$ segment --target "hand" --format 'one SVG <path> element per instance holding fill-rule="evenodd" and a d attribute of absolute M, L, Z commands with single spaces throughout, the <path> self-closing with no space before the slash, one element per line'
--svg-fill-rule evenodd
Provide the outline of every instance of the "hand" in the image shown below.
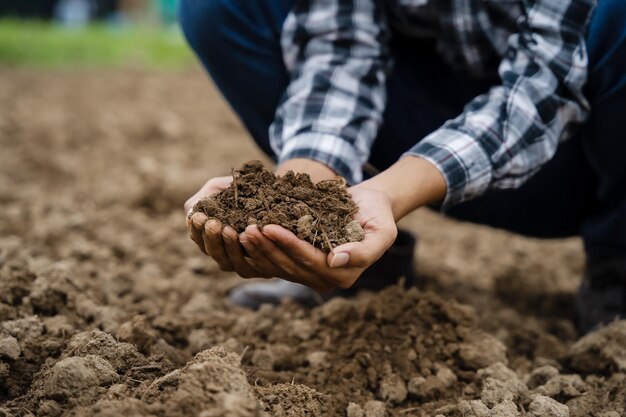
<path fill-rule="evenodd" d="M 396 221 L 415 209 L 425 204 L 439 202 L 444 198 L 446 191 L 445 179 L 436 166 L 422 158 L 404 157 L 387 170 L 371 179 L 349 189 L 350 194 L 359 207 L 358 219 L 365 232 L 365 239 L 360 242 L 348 243 L 335 248 L 329 255 L 299 239 L 292 233 L 277 225 L 264 226 L 262 233 L 256 226 L 249 226 L 239 239 L 249 255 L 243 260 L 260 273 L 278 277 L 306 285 L 322 293 L 337 287 L 347 288 L 354 284 L 363 271 L 381 257 L 393 243 L 397 234 Z"/>
<path fill-rule="evenodd" d="M 238 237 L 249 256 L 243 260 L 259 274 L 277 277 L 306 285 L 320 292 L 325 292 L 338 287 L 345 288 L 351 287 L 364 270 L 380 258 L 393 243 L 398 233 L 393 215 L 391 202 L 385 193 L 368 187 L 367 182 L 348 189 L 360 210 L 357 217 L 365 232 L 365 239 L 360 242 L 352 242 L 336 247 L 331 253 L 327 254 L 308 243 L 299 239 L 292 233 L 277 225 L 266 225 L 261 232 L 256 225 L 251 225 Z"/>
<path fill-rule="evenodd" d="M 249 226 L 239 237 L 235 230 L 215 220 L 207 221 L 205 214 L 197 213 L 187 220 L 192 239 L 204 253 L 212 257 L 224 271 L 234 271 L 244 278 L 255 277 L 269 278 L 276 277 L 304 284 L 323 293 L 337 287 L 349 288 L 365 269 L 376 261 L 392 244 L 397 234 L 395 222 L 414 209 L 425 204 L 439 201 L 445 196 L 446 186 L 444 178 L 435 166 L 422 158 L 405 157 L 388 169 L 370 180 L 353 187 L 349 190 L 360 210 L 357 217 L 365 232 L 365 239 L 361 242 L 354 242 L 341 245 L 328 254 L 299 239 L 292 233 L 277 225 L 267 225 L 261 232 L 256 225 Z M 332 178 L 335 174 L 321 163 L 305 160 L 291 160 L 278 167 L 277 173 L 283 173 L 290 169 L 299 172 L 309 172 L 315 181 Z M 232 182 L 232 177 L 222 177 L 211 180 L 184 205 L 188 211 L 199 199 L 222 190 Z"/>
<path fill-rule="evenodd" d="M 205 225 L 208 219 L 204 213 L 197 212 L 192 215 L 192 208 L 199 200 L 221 191 L 228 187 L 232 181 L 232 176 L 225 176 L 211 179 L 195 194 L 185 202 L 184 207 L 186 215 L 186 223 L 190 233 L 190 237 L 196 244 L 203 253 L 209 255 L 210 241 L 205 240 Z"/>
<path fill-rule="evenodd" d="M 219 221 L 213 219 L 209 220 L 203 213 L 195 213 L 190 216 L 191 210 L 197 201 L 212 194 L 219 192 L 229 186 L 232 181 L 232 176 L 211 179 L 192 197 L 184 204 L 187 215 L 186 223 L 190 231 L 190 237 L 204 254 L 212 257 L 223 271 L 234 271 L 244 278 L 258 277 L 269 278 L 275 276 L 266 271 L 253 268 L 246 260 L 246 253 L 235 230 L 229 226 L 223 227 Z M 278 167 L 276 173 L 281 176 L 289 170 L 308 173 L 315 182 L 335 177 L 335 173 L 323 164 L 315 161 L 303 159 L 294 159 L 285 162 Z"/>

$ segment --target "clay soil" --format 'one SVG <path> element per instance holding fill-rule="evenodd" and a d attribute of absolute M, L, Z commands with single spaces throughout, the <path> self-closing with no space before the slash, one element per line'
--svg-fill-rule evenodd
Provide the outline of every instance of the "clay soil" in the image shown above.
<path fill-rule="evenodd" d="M 254 312 L 229 305 L 225 295 L 243 280 L 221 271 L 188 240 L 182 203 L 210 177 L 223 175 L 247 160 L 263 158 L 202 74 L 26 72 L 0 69 L 0 416 L 351 416 L 626 416 L 626 322 L 620 322 L 580 339 L 572 322 L 572 299 L 583 266 L 580 240 L 536 241 L 487 228 L 455 222 L 422 210 L 403 223 L 419 234 L 418 264 L 420 289 L 390 288 L 378 294 L 362 294 L 354 299 L 338 299 L 309 310 L 290 303 Z"/>

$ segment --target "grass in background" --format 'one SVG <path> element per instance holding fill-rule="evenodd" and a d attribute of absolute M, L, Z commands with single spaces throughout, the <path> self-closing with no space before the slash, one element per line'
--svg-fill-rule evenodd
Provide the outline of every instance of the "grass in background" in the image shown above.
<path fill-rule="evenodd" d="M 0 66 L 5 66 L 55 69 L 80 68 L 110 68 L 114 67 L 131 68 L 149 68 L 182 69 L 193 63 L 194 59 L 180 32 L 175 29 L 166 29 L 157 27 L 92 25 L 81 28 L 65 28 L 49 23 L 12 20 L 0 20 Z"/>

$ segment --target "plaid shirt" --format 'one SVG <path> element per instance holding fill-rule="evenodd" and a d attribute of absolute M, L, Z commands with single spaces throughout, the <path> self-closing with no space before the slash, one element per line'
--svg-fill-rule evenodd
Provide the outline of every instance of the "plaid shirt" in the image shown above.
<path fill-rule="evenodd" d="M 291 80 L 270 130 L 270 142 L 280 161 L 298 157 L 317 160 L 329 166 L 353 184 L 362 181 L 362 170 L 380 126 L 386 101 L 385 83 L 391 60 L 388 45 L 390 29 L 416 37 L 436 38 L 439 53 L 447 63 L 482 78 L 497 71 L 502 82 L 469 103 L 463 113 L 425 138 L 416 138 L 416 144 L 404 154 L 423 157 L 437 166 L 447 181 L 447 192 L 444 208 L 477 196 L 492 188 L 513 188 L 522 184 L 555 154 L 558 143 L 572 136 L 576 127 L 587 119 L 590 109 L 582 90 L 586 81 L 588 60 L 585 42 L 586 28 L 595 0 L 299 0 L 284 23 L 281 41 L 285 62 L 291 74 Z"/>

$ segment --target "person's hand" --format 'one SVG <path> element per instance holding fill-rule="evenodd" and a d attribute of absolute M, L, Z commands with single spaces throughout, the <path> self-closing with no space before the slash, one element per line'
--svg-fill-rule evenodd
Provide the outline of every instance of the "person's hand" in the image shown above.
<path fill-rule="evenodd" d="M 360 209 L 356 216 L 364 230 L 366 238 L 360 242 L 352 242 L 336 247 L 329 255 L 299 239 L 292 233 L 277 225 L 266 225 L 261 232 L 256 225 L 250 226 L 238 238 L 249 256 L 244 259 L 254 270 L 262 274 L 274 276 L 306 285 L 322 293 L 337 287 L 344 288 L 351 287 L 364 270 L 378 260 L 393 243 L 397 234 L 396 222 L 408 213 L 425 204 L 439 202 L 444 198 L 446 191 L 445 179 L 436 166 L 422 158 L 404 157 L 385 171 L 371 179 L 349 189 L 350 194 Z"/>
<path fill-rule="evenodd" d="M 209 220 L 203 213 L 195 213 L 191 215 L 191 210 L 195 203 L 201 199 L 224 189 L 229 186 L 232 181 L 232 176 L 211 179 L 192 197 L 185 204 L 185 211 L 187 215 L 186 223 L 190 231 L 190 236 L 202 252 L 211 257 L 217 262 L 222 271 L 233 271 L 245 279 L 254 277 L 265 278 L 275 277 L 270 271 L 252 267 L 247 260 L 246 251 L 239 241 L 239 237 L 234 229 L 228 226 L 224 227 L 220 222 L 214 219 Z M 305 172 L 309 174 L 314 182 L 332 178 L 336 175 L 332 170 L 319 162 L 303 159 L 293 159 L 281 164 L 275 172 L 279 175 L 283 175 L 290 170 L 297 172 Z"/>
<path fill-rule="evenodd" d="M 197 212 L 192 214 L 193 207 L 199 200 L 221 191 L 228 187 L 232 181 L 232 176 L 211 178 L 200 190 L 186 201 L 184 205 L 184 209 L 186 214 L 186 223 L 190 233 L 190 237 L 196 244 L 202 252 L 208 255 L 211 243 L 206 237 L 205 227 L 208 219 L 204 213 Z"/>
<path fill-rule="evenodd" d="M 266 225 L 262 231 L 255 225 L 251 225 L 238 237 L 249 256 L 243 260 L 260 275 L 277 277 L 308 286 L 320 292 L 325 292 L 337 288 L 350 288 L 365 269 L 377 261 L 393 243 L 397 234 L 397 230 L 391 207 L 391 202 L 385 193 L 367 187 L 366 183 L 348 189 L 360 209 L 356 217 L 364 229 L 365 237 L 364 241 L 347 243 L 337 247 L 330 253 L 326 254 L 309 243 L 301 240 L 289 231 L 278 225 Z"/>
<path fill-rule="evenodd" d="M 439 201 L 445 196 L 446 184 L 442 175 L 434 165 L 421 158 L 405 157 L 384 172 L 371 179 L 348 189 L 360 209 L 356 216 L 365 232 L 365 240 L 341 245 L 328 254 L 299 239 L 292 233 L 277 225 L 266 225 L 262 231 L 255 225 L 250 226 L 238 236 L 235 230 L 230 227 L 223 227 L 218 220 L 208 220 L 204 214 L 196 213 L 187 219 L 192 239 L 204 253 L 212 257 L 224 271 L 233 271 L 245 278 L 254 277 L 268 278 L 277 277 L 306 285 L 323 293 L 337 287 L 348 288 L 354 283 L 365 269 L 379 259 L 392 244 L 397 234 L 395 222 L 416 208 L 425 204 Z M 291 160 L 276 169 L 279 175 L 289 170 L 310 173 L 314 181 L 332 178 L 334 174 L 330 169 L 315 161 L 301 160 Z M 232 182 L 232 177 L 220 177 L 210 181 L 186 203 L 185 209 L 189 210 L 200 199 L 225 188 Z"/>

